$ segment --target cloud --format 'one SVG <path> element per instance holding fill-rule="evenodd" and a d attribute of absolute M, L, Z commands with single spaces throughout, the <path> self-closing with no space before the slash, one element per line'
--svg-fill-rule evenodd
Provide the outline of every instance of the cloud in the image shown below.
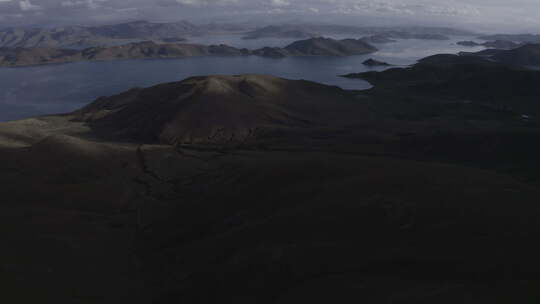
<path fill-rule="evenodd" d="M 33 11 L 40 10 L 41 8 L 40 6 L 32 4 L 30 1 L 31 0 L 20 0 L 19 3 L 20 9 L 23 11 Z"/>
<path fill-rule="evenodd" d="M 182 19 L 211 21 L 221 17 L 230 21 L 253 20 L 266 23 L 275 22 L 274 15 L 291 16 L 288 20 L 301 20 L 311 16 L 315 22 L 326 16 L 328 21 L 339 23 L 344 19 L 361 21 L 368 17 L 383 19 L 407 20 L 414 22 L 419 20 L 423 23 L 496 24 L 515 27 L 519 19 L 519 25 L 532 27 L 536 26 L 540 27 L 540 19 L 536 18 L 540 10 L 540 0 L 454 0 L 450 1 L 430 0 L 0 0 L 0 20 L 5 24 L 11 22 L 24 22 L 28 24 L 41 23 L 79 23 L 110 22 L 133 19 L 166 20 L 178 20 Z"/>

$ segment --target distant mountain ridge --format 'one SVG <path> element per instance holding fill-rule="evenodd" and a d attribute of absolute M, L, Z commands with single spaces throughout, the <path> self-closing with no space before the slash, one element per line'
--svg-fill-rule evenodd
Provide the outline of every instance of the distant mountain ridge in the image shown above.
<path fill-rule="evenodd" d="M 492 35 L 486 35 L 478 37 L 479 39 L 491 41 L 496 40 L 501 40 L 517 42 L 528 43 L 540 43 L 540 34 L 494 34 Z"/>
<path fill-rule="evenodd" d="M 202 56 L 244 56 L 253 55 L 257 56 L 279 58 L 291 56 L 346 56 L 366 54 L 377 51 L 377 49 L 364 41 L 352 39 L 336 40 L 328 38 L 314 38 L 295 42 L 283 48 L 264 48 L 255 50 L 241 49 L 226 45 L 208 45 L 177 43 L 156 43 L 152 41 L 136 42 L 123 45 L 108 47 L 94 47 L 81 50 L 50 48 L 0 48 L 0 66 L 8 66 L 12 67 L 96 60 L 140 59 L 151 58 L 172 58 Z"/>
<path fill-rule="evenodd" d="M 540 44 L 526 44 L 520 47 L 508 50 L 487 50 L 479 52 L 473 53 L 463 52 L 459 54 L 462 56 L 471 56 L 480 57 L 486 60 L 503 64 L 525 67 L 530 66 L 540 66 Z"/>
<path fill-rule="evenodd" d="M 342 25 L 320 24 L 290 24 L 288 25 L 274 25 L 262 27 L 246 33 L 243 39 L 280 38 L 297 38 L 301 39 L 306 38 L 320 37 L 326 35 L 336 35 L 375 36 L 380 41 L 387 42 L 391 39 L 413 39 L 436 40 L 449 40 L 448 36 L 457 35 L 465 36 L 474 35 L 470 32 L 450 28 L 428 27 L 371 27 Z"/>
<path fill-rule="evenodd" d="M 492 41 L 488 41 L 483 43 L 479 43 L 474 41 L 463 41 L 457 42 L 458 45 L 471 47 L 482 46 L 489 48 L 502 49 L 511 49 L 516 48 L 523 45 L 523 43 L 519 43 L 511 41 L 505 40 L 494 40 Z"/>
<path fill-rule="evenodd" d="M 0 47 L 22 47 L 26 48 L 39 47 L 74 48 L 80 49 L 88 47 L 107 46 L 150 40 L 157 42 L 179 42 L 188 37 L 220 33 L 228 33 L 243 34 L 245 39 L 276 38 L 283 38 L 306 39 L 328 35 L 376 36 L 376 40 L 368 41 L 376 44 L 378 40 L 382 43 L 389 42 L 393 39 L 414 39 L 447 40 L 449 35 L 474 35 L 469 32 L 450 28 L 428 27 L 372 27 L 326 24 L 293 24 L 265 26 L 255 29 L 253 25 L 243 24 L 221 24 L 217 23 L 201 24 L 195 24 L 185 21 L 163 23 L 138 20 L 124 23 L 94 26 L 66 26 L 50 28 L 12 28 L 0 29 Z"/>
<path fill-rule="evenodd" d="M 173 22 L 169 23 L 159 23 L 144 21 L 133 21 L 124 23 L 96 26 L 70 26 L 50 28 L 11 28 L 0 30 L 0 47 L 25 47 L 23 48 L 41 47 L 80 48 L 98 46 L 108 46 L 138 41 L 150 40 L 159 42 L 176 41 L 183 41 L 186 37 L 200 35 L 211 32 L 220 31 L 238 31 L 242 29 L 241 25 L 234 26 L 228 25 L 211 24 L 205 25 L 196 25 L 186 21 Z"/>

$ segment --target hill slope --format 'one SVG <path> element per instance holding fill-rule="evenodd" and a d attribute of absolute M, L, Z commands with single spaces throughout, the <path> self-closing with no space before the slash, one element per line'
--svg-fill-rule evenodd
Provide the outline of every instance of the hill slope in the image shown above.
<path fill-rule="evenodd" d="M 0 48 L 0 66 L 6 66 L 13 67 L 95 60 L 141 59 L 150 58 L 174 58 L 198 56 L 242 56 L 253 55 L 267 57 L 280 58 L 290 56 L 349 56 L 370 53 L 376 51 L 376 48 L 361 40 L 348 39 L 342 40 L 337 40 L 325 38 L 316 38 L 293 43 L 285 48 L 271 48 L 267 47 L 255 50 L 240 49 L 226 45 L 205 45 L 181 43 L 157 43 L 150 41 L 136 42 L 114 46 L 104 47 L 92 47 L 81 50 L 50 48 Z"/>
<path fill-rule="evenodd" d="M 178 42 L 189 35 L 196 34 L 198 30 L 197 26 L 185 21 L 173 23 L 155 23 L 143 21 L 136 21 L 132 22 L 109 25 L 85 27 L 81 26 L 71 26 L 52 28 L 11 28 L 0 31 L 0 47 L 17 48 L 15 47 L 30 48 L 38 47 L 45 48 L 79 48 L 98 46 L 107 46 L 134 41 L 148 40 L 165 41 L 173 39 Z"/>
<path fill-rule="evenodd" d="M 519 47 L 507 50 L 487 50 L 474 53 L 461 53 L 461 55 L 482 57 L 482 58 L 508 65 L 519 66 L 523 67 L 540 66 L 540 44 L 526 44 Z"/>
<path fill-rule="evenodd" d="M 481 85 L 476 92 L 483 92 L 481 77 L 518 75 L 534 94 L 538 82 L 532 72 L 500 65 L 456 64 L 433 64 L 438 58 L 431 58 L 412 68 L 367 74 L 376 88 L 361 93 L 315 83 L 258 75 L 197 77 L 144 89 L 134 89 L 112 97 L 104 97 L 75 113 L 0 124 L 0 182 L 7 187 L 0 187 L 3 250 L 0 277 L 6 285 L 2 297 L 12 303 L 206 303 L 267 304 L 352 302 L 357 303 L 462 303 L 464 298 L 473 303 L 533 303 L 539 298 L 540 250 L 536 245 L 540 229 L 538 204 L 540 192 L 531 172 L 538 178 L 539 128 L 533 116 L 528 122 L 511 110 L 487 105 L 481 94 L 464 99 L 457 91 L 444 91 L 445 84 Z M 532 105 L 524 96 L 516 95 L 512 102 Z M 502 79 L 497 90 L 505 92 Z"/>
<path fill-rule="evenodd" d="M 218 76 L 189 78 L 181 82 L 164 84 L 145 89 L 135 89 L 119 95 L 100 99 L 77 112 L 79 119 L 88 123 L 100 132 L 137 141 L 156 142 L 173 144 L 184 143 L 214 143 L 241 142 L 255 138 L 263 128 L 299 128 L 351 118 L 347 113 L 354 105 L 349 102 L 342 102 L 352 94 L 335 87 L 330 87 L 306 81 L 291 81 L 269 76 L 255 75 L 242 76 Z M 331 98 L 336 100 L 330 103 Z"/>

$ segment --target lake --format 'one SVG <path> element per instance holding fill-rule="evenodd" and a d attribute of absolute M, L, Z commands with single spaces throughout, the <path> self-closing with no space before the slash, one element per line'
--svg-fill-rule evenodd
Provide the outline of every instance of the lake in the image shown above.
<path fill-rule="evenodd" d="M 397 65 L 406 66 L 414 63 L 420 58 L 439 53 L 456 53 L 460 51 L 479 51 L 483 48 L 473 48 L 456 45 L 457 40 L 470 40 L 470 37 L 455 37 L 451 40 L 441 41 L 415 40 L 401 40 L 395 43 L 376 45 L 381 50 L 376 53 L 368 55 L 344 57 L 292 57 L 280 59 L 265 58 L 253 56 L 243 57 L 194 57 L 174 59 L 132 60 L 117 61 L 87 62 L 19 68 L 0 68 L 0 121 L 5 121 L 40 115 L 68 112 L 84 106 L 98 97 L 119 93 L 133 87 L 145 87 L 164 82 L 178 81 L 192 76 L 216 74 L 242 74 L 247 73 L 268 74 L 291 79 L 304 79 L 339 86 L 345 89 L 355 89 L 360 90 L 369 88 L 370 84 L 364 81 L 338 77 L 343 74 L 373 70 L 384 70 L 386 67 L 369 68 L 362 65 L 363 61 L 369 58 L 385 61 Z M 191 42 L 210 44 L 224 43 L 238 47 L 258 48 L 264 46 L 285 46 L 293 40 L 274 39 L 244 40 L 237 35 L 194 38 Z"/>

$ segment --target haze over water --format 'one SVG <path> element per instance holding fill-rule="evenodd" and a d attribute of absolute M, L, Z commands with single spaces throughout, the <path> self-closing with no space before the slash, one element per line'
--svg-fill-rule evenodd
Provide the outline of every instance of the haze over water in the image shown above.
<path fill-rule="evenodd" d="M 339 57 L 291 57 L 280 59 L 263 58 L 254 56 L 242 57 L 194 57 L 160 60 L 136 60 L 89 62 L 19 68 L 0 68 L 0 121 L 5 121 L 40 115 L 68 112 L 79 108 L 101 96 L 113 95 L 135 87 L 148 87 L 159 83 L 177 81 L 193 76 L 217 74 L 268 74 L 291 79 L 304 79 L 338 86 L 342 88 L 360 90 L 369 88 L 370 84 L 365 81 L 343 78 L 337 75 L 373 70 L 382 70 L 386 67 L 368 68 L 361 63 L 369 58 L 385 61 L 392 64 L 406 66 L 414 63 L 419 59 L 430 55 L 442 53 L 456 53 L 460 51 L 478 51 L 482 49 L 459 46 L 455 42 L 471 37 L 454 37 L 450 40 L 442 41 L 418 40 L 401 40 L 395 43 L 376 45 L 380 49 L 377 53 L 361 56 Z M 294 41 L 290 39 L 273 39 L 243 40 L 237 35 L 201 37 L 190 41 L 194 43 L 215 44 L 225 43 L 237 47 L 257 48 L 264 46 L 284 46 Z"/>

